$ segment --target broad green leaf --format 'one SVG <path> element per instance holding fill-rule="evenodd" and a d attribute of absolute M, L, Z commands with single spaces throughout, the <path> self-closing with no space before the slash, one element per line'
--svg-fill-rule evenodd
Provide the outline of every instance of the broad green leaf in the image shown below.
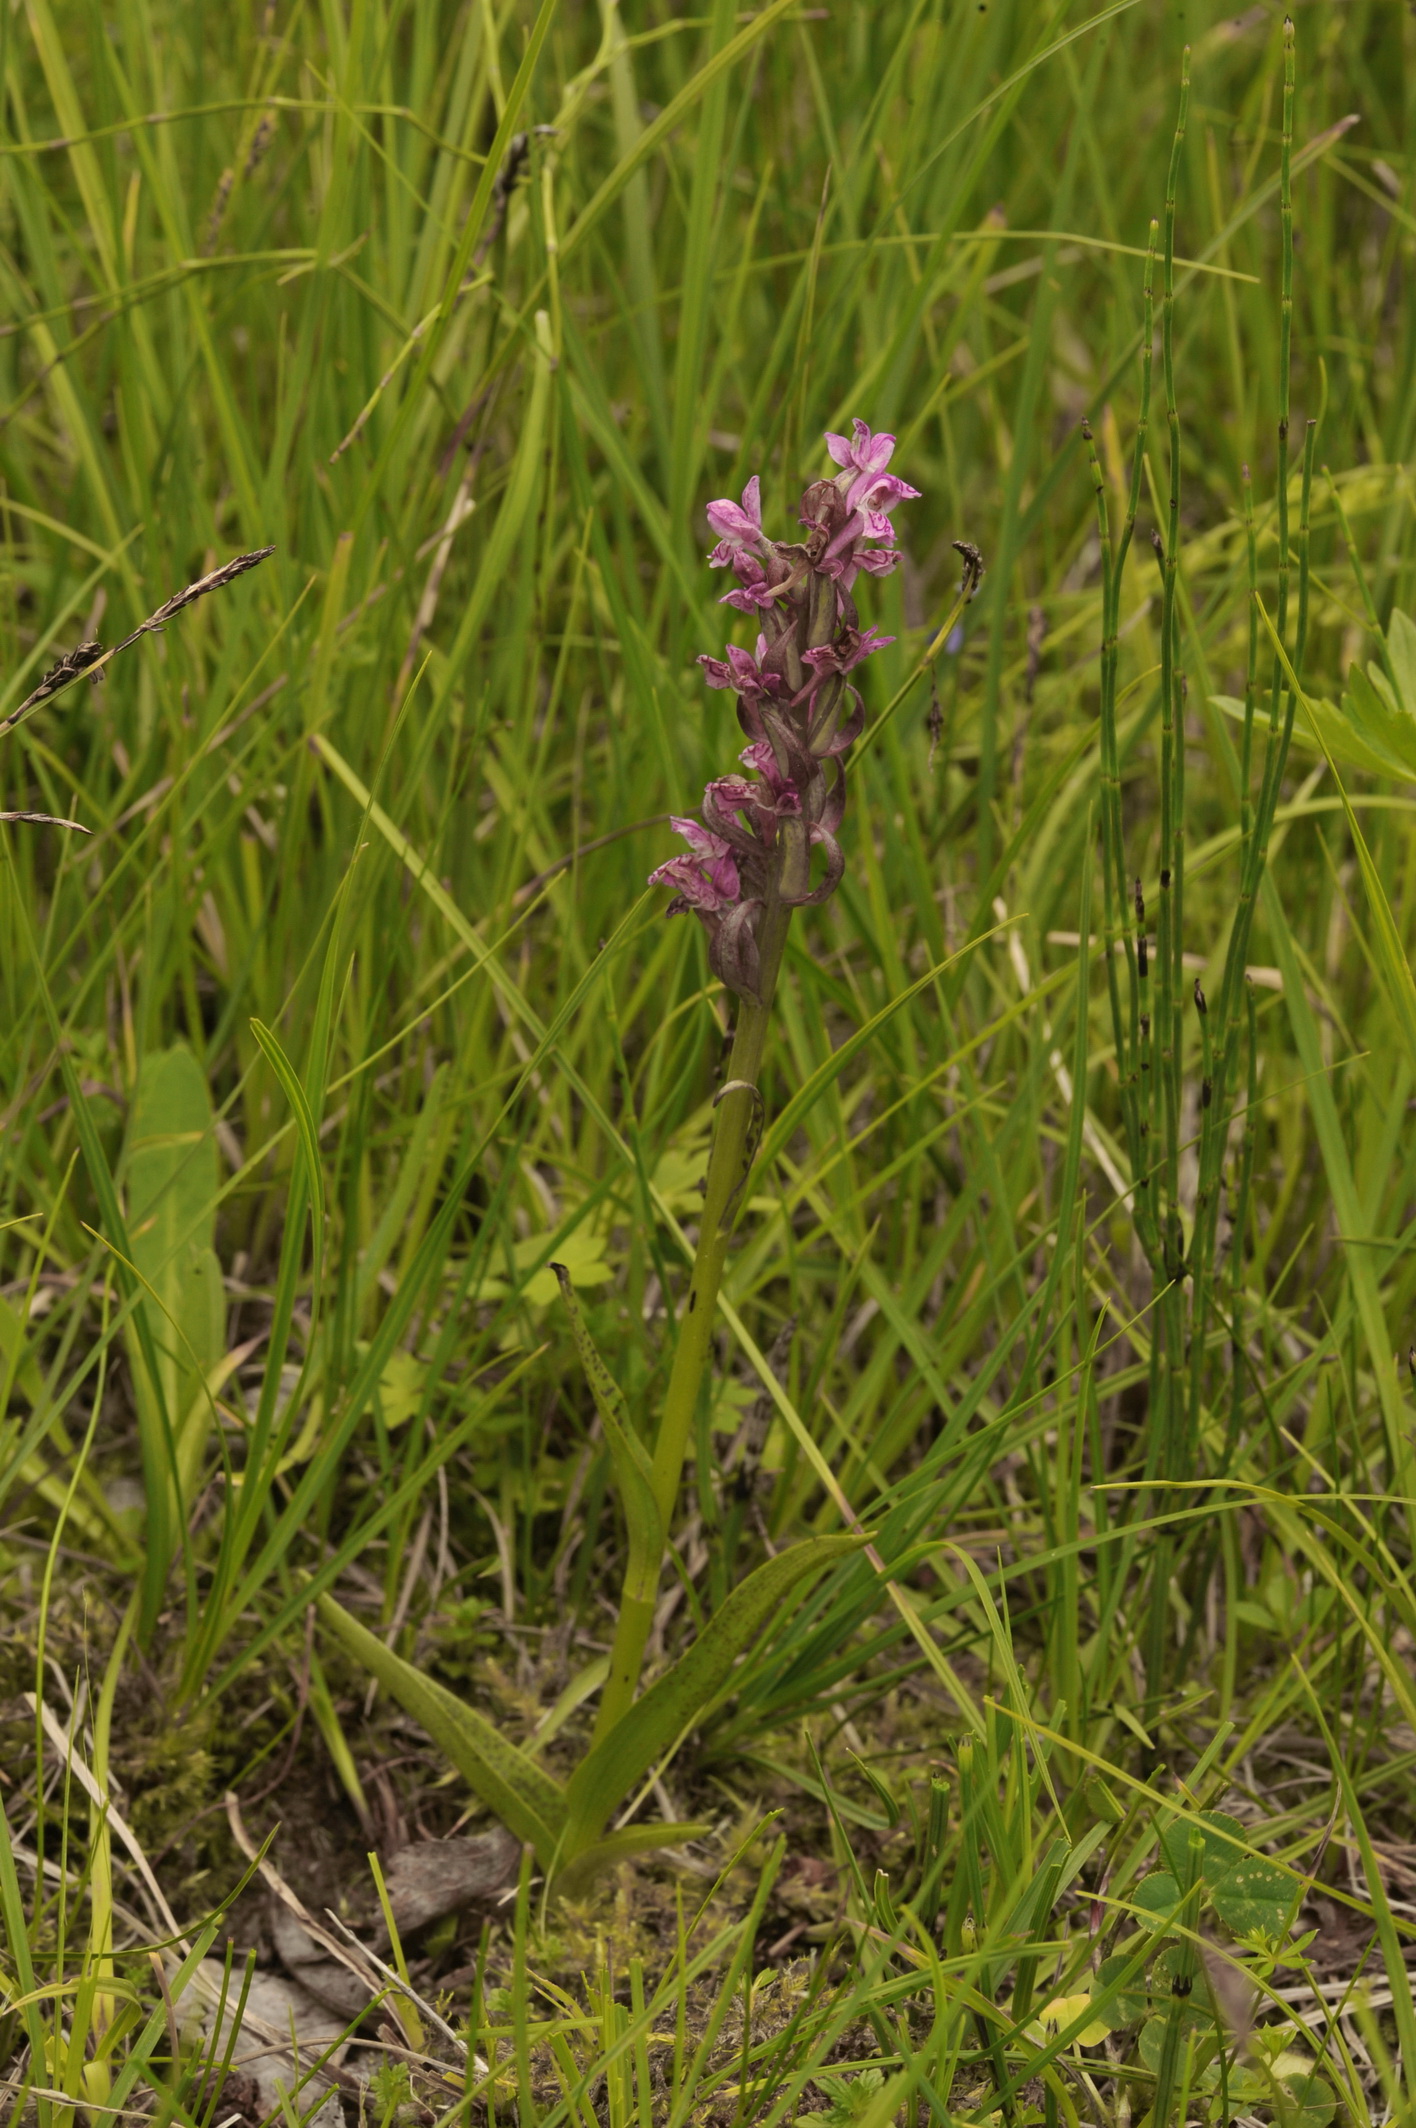
<path fill-rule="evenodd" d="M 1093 1995 L 1097 2018 L 1106 2023 L 1109 2030 L 1118 2031 L 1137 2023 L 1145 2016 L 1149 2005 L 1147 1992 L 1142 1978 L 1138 1975 L 1127 1982 L 1124 1977 L 1134 1959 L 1118 1954 L 1103 1960 L 1098 1970 Z M 1101 1998 L 1119 1982 L 1119 1990 L 1109 2002 Z"/>
<path fill-rule="evenodd" d="M 739 1656 L 747 1650 L 792 1589 L 809 1575 L 865 1542 L 857 1536 L 833 1536 L 808 1540 L 767 1561 L 736 1588 L 696 1642 L 665 1676 L 659 1679 L 590 1752 L 571 1778 L 565 1795 L 569 1813 L 563 1853 L 567 1864 L 597 1840 L 612 1812 L 725 1685 Z"/>
<path fill-rule="evenodd" d="M 1293 2101 L 1294 2111 L 1284 2113 L 1285 2128 L 1328 2128 L 1336 2113 L 1336 2098 L 1330 2086 L 1316 2074 L 1308 2073 L 1289 2077 L 1283 2080 L 1285 2089 Z"/>
<path fill-rule="evenodd" d="M 1204 1841 L 1203 1875 L 1206 1883 L 1213 1888 L 1243 1855 L 1246 1835 L 1238 1820 L 1223 1812 L 1203 1812 L 1194 1818 L 1172 1819 L 1162 1829 L 1159 1843 L 1165 1864 L 1177 1881 L 1184 1875 L 1187 1859 L 1188 1836 L 1192 1827 L 1200 1831 Z"/>
<path fill-rule="evenodd" d="M 624 1593 L 637 1602 L 652 1604 L 657 1591 L 664 1550 L 662 1520 L 654 1497 L 652 1460 L 634 1428 L 623 1395 L 595 1347 L 576 1300 L 570 1270 L 561 1262 L 548 1267 L 558 1280 L 580 1359 L 605 1431 L 626 1522 L 629 1554 Z"/>
<path fill-rule="evenodd" d="M 1270 2080 L 1258 2070 L 1242 2066 L 1230 2066 L 1227 2079 L 1227 2089 L 1231 2109 L 1247 2112 L 1254 2110 L 1258 2105 L 1271 2102 L 1272 2088 Z"/>
<path fill-rule="evenodd" d="M 1341 709 L 1321 698 L 1305 697 L 1294 725 L 1293 742 L 1371 775 L 1406 781 L 1416 779 L 1416 719 L 1407 717 L 1381 699 L 1358 668 L 1353 667 Z M 1235 722 L 1243 721 L 1243 701 L 1228 695 L 1212 695 L 1211 703 Z M 1263 727 L 1267 715 L 1255 721 Z"/>
<path fill-rule="evenodd" d="M 1085 1992 L 1049 2000 L 1038 2012 L 1035 2019 L 1026 2029 L 1025 2036 L 1039 2044 L 1045 2044 L 1091 2006 L 1091 1997 Z M 1082 2029 L 1071 2044 L 1092 2047 L 1102 2044 L 1113 2028 L 1105 2016 L 1098 2015 Z"/>
<path fill-rule="evenodd" d="M 1284 905 L 1271 872 L 1266 872 L 1262 884 L 1263 906 L 1283 982 L 1291 1030 L 1306 1082 L 1306 1094 L 1339 1233 L 1352 1236 L 1364 1231 L 1360 1196 L 1315 1016 Z M 1407 1405 L 1398 1382 L 1372 1250 L 1359 1247 L 1345 1251 L 1346 1273 L 1377 1388 L 1394 1476 L 1393 1489 L 1406 1506 L 1408 1529 L 1416 1529 L 1416 1473 L 1413 1468 Z M 1416 2060 L 1416 2002 L 1409 2039 L 1409 2057 Z"/>
<path fill-rule="evenodd" d="M 1298 695 L 1301 714 L 1295 721 L 1295 738 L 1349 768 L 1362 768 L 1372 777 L 1391 777 L 1400 783 L 1416 783 L 1416 622 L 1406 613 L 1393 613 L 1386 634 L 1386 657 L 1392 678 L 1374 659 L 1366 670 L 1353 664 L 1338 708 L 1313 696 Z M 1213 704 L 1227 716 L 1244 722 L 1244 704 L 1229 694 L 1216 694 Z M 1289 684 L 1298 688 L 1287 659 L 1280 653 Z"/>
<path fill-rule="evenodd" d="M 398 1347 L 389 1357 L 379 1381 L 377 1397 L 385 1426 L 392 1431 L 400 1428 L 416 1415 L 422 1401 L 426 1379 L 426 1366 L 415 1355 Z"/>
<path fill-rule="evenodd" d="M 315 1599 L 321 1619 L 400 1705 L 418 1721 L 475 1792 L 516 1837 L 533 1846 L 542 1869 L 550 1867 L 566 1816 L 566 1798 L 562 1787 L 505 1738 L 486 1719 L 446 1689 L 402 1659 L 326 1594 Z"/>
<path fill-rule="evenodd" d="M 0 1293 L 0 1362 L 6 1370 L 13 1368 L 18 1386 L 29 1403 L 36 1408 L 44 1403 L 46 1394 L 38 1363 L 29 1341 L 28 1327 L 10 1300 Z"/>
<path fill-rule="evenodd" d="M 54 1509 L 65 1513 L 90 1547 L 101 1548 L 115 1539 L 126 1549 L 124 1525 L 112 1510 L 87 1466 L 79 1472 L 78 1487 L 48 1468 L 38 1448 L 56 1417 L 31 1343 L 28 1325 L 11 1301 L 0 1293 L 0 1376 L 14 1370 L 14 1385 L 31 1407 L 32 1416 L 26 1427 L 0 1413 L 0 1500 L 15 1481 L 31 1488 Z"/>
<path fill-rule="evenodd" d="M 1369 948 L 1412 1064 L 1416 1070 L 1416 983 L 1381 878 L 1330 754 L 1329 764 L 1356 852 L 1373 921 L 1373 935 Z M 1289 684 L 1300 703 L 1306 702 L 1283 645 L 1261 601 L 1257 609 Z M 1412 776 L 1416 778 L 1416 719 L 1396 709 L 1390 685 L 1382 678 L 1382 699 L 1392 706 L 1391 714 L 1402 718 L 1410 734 Z M 1375 686 L 1368 691 L 1377 700 Z"/>
<path fill-rule="evenodd" d="M 1416 621 L 1399 609 L 1392 612 L 1387 635 L 1388 656 L 1396 685 L 1395 692 L 1401 707 L 1407 715 L 1416 721 Z"/>
<path fill-rule="evenodd" d="M 1356 736 L 1373 754 L 1392 763 L 1384 772 L 1408 780 L 1416 780 L 1416 699 L 1410 704 L 1401 703 L 1385 673 L 1373 662 L 1365 672 L 1355 665 L 1349 670 L 1340 713 Z"/>
<path fill-rule="evenodd" d="M 1204 2010 L 1192 2004 L 1168 2006 L 1145 2020 L 1138 2035 L 1137 2048 L 1141 2061 L 1154 2073 L 1159 2071 L 1164 2050 L 1167 2028 L 1175 2017 L 1179 2017 L 1181 2045 L 1192 2038 L 1197 2044 L 1215 2037 L 1216 2029 L 1213 2018 Z"/>
<path fill-rule="evenodd" d="M 1237 1938 L 1258 1935 L 1269 1941 L 1283 1932 L 1297 1887 L 1291 1876 L 1268 1861 L 1246 1856 L 1234 1865 L 1213 1892 L 1214 1911 Z"/>
<path fill-rule="evenodd" d="M 575 1287 L 590 1287 L 607 1283 L 614 1275 L 612 1266 L 604 1259 L 604 1236 L 582 1225 L 555 1244 L 557 1255 Z M 554 1265 L 542 1261 L 549 1241 L 542 1233 L 516 1242 L 510 1254 L 519 1272 L 536 1263 L 540 1266 L 515 1289 L 523 1303 L 543 1307 L 555 1298 L 559 1285 Z M 503 1277 L 490 1275 L 479 1281 L 475 1297 L 483 1303 L 504 1299 L 514 1290 Z"/>
<path fill-rule="evenodd" d="M 684 1133 L 662 1153 L 654 1169 L 652 1185 L 657 1200 L 674 1212 L 691 1214 L 701 1209 L 703 1196 L 702 1185 L 706 1174 L 708 1151 L 706 1136 L 700 1137 L 696 1129 Z"/>
<path fill-rule="evenodd" d="M 1378 661 L 1370 661 L 1365 670 L 1354 664 L 1349 670 L 1340 708 L 1298 693 L 1301 713 L 1295 735 L 1305 737 L 1301 724 L 1305 721 L 1319 749 L 1332 760 L 1398 781 L 1416 781 L 1416 625 L 1406 613 L 1393 611 L 1386 638 L 1388 673 Z M 1215 698 L 1226 713 L 1242 712 L 1242 706 L 1227 698 Z M 1285 675 L 1295 685 L 1290 668 Z"/>
<path fill-rule="evenodd" d="M 1159 1931 L 1165 1927 L 1179 1905 L 1181 1896 L 1177 1879 L 1168 1872 L 1155 1872 L 1142 1879 L 1130 1896 L 1142 1925 Z"/>
<path fill-rule="evenodd" d="M 616 1831 L 581 1851 L 572 1864 L 557 1873 L 557 1890 L 572 1895 L 602 1871 L 634 1856 L 702 1837 L 711 1829 L 705 1822 L 635 1824 Z"/>
<path fill-rule="evenodd" d="M 745 1417 L 757 1404 L 760 1392 L 753 1384 L 725 1375 L 712 1386 L 709 1419 L 710 1432 L 714 1434 L 736 1435 Z"/>
<path fill-rule="evenodd" d="M 163 1400 L 174 1428 L 179 1494 L 185 1504 L 198 1481 L 211 1412 L 205 1386 L 225 1355 L 225 1308 L 221 1269 L 214 1247 L 219 1171 L 212 1112 L 205 1077 L 185 1043 L 143 1057 L 130 1115 L 126 1160 L 129 1241 L 133 1263 L 149 1290 L 143 1305 L 157 1359 Z"/>
<path fill-rule="evenodd" d="M 1173 1979 L 1182 1974 L 1193 1974 L 1191 1947 L 1178 1940 L 1169 1942 L 1154 1960 L 1149 1973 L 1148 1988 L 1152 2000 L 1170 1997 Z"/>

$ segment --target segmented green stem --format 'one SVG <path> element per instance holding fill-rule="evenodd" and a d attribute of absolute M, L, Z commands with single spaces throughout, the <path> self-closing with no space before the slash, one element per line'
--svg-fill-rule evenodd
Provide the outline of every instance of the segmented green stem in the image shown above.
<path fill-rule="evenodd" d="M 1126 513 L 1113 555 L 1105 490 L 1090 431 L 1086 430 L 1093 481 L 1097 496 L 1103 576 L 1102 647 L 1099 702 L 1102 797 L 1101 819 L 1108 982 L 1121 1102 L 1133 1174 L 1133 1214 L 1141 1243 L 1154 1268 L 1159 1262 L 1159 1245 L 1150 1152 L 1149 1016 L 1143 1005 L 1144 911 L 1138 913 L 1138 932 L 1133 938 L 1125 912 L 1129 894 L 1125 858 L 1116 713 L 1121 587 L 1138 512 L 1149 425 L 1154 333 L 1153 276 L 1159 225 L 1153 218 L 1149 231 L 1143 290 L 1144 315 L 1139 412 Z M 1124 1012 L 1119 989 L 1116 944 L 1119 935 L 1126 965 L 1128 1014 Z"/>
<path fill-rule="evenodd" d="M 1252 795 L 1251 790 L 1254 723 L 1257 697 L 1258 615 L 1259 596 L 1257 543 L 1254 523 L 1252 481 L 1248 463 L 1241 468 L 1246 542 L 1248 585 L 1248 634 L 1241 757 L 1240 797 L 1241 803 L 1241 877 L 1248 871 L 1252 828 Z"/>
<path fill-rule="evenodd" d="M 1148 1182 L 1139 1165 L 1140 1119 L 1137 1098 L 1137 1031 L 1135 1021 L 1136 955 L 1123 912 L 1125 896 L 1124 855 L 1121 821 L 1119 761 L 1115 723 L 1115 680 L 1117 656 L 1120 570 L 1112 549 L 1106 492 L 1090 424 L 1082 424 L 1097 501 L 1099 542 L 1102 570 L 1102 665 L 1100 695 L 1101 817 L 1103 888 L 1103 932 L 1108 993 L 1116 1048 L 1118 1081 L 1124 1126 L 1135 1175 L 1133 1207 L 1138 1226 L 1149 1223 Z M 1132 1025 L 1128 1026 L 1123 1012 L 1117 946 L 1123 949 L 1128 970 Z"/>
<path fill-rule="evenodd" d="M 1174 364 L 1174 256 L 1179 174 L 1188 117 L 1189 47 L 1182 58 L 1179 104 L 1168 174 L 1164 216 L 1161 340 L 1168 437 L 1168 501 L 1165 539 L 1157 541 L 1162 568 L 1159 898 L 1156 931 L 1156 997 L 1154 1023 L 1156 1160 L 1164 1175 L 1159 1216 L 1162 1278 L 1153 1329 L 1159 1359 L 1151 1372 L 1158 1398 L 1151 1408 L 1159 1474 L 1169 1480 L 1190 1474 L 1184 1390 L 1184 1240 L 1180 1201 L 1180 1105 L 1183 1052 L 1183 881 L 1184 705 L 1179 663 L 1177 604 L 1182 484 L 1181 434 Z M 1151 1698 L 1158 1698 L 1164 1687 L 1173 1541 L 1162 1527 L 1153 1546 L 1146 1661 Z M 1169 1496 L 1153 1499 L 1153 1512 L 1163 1511 Z"/>
<path fill-rule="evenodd" d="M 1162 360 L 1169 447 L 1169 491 L 1163 565 L 1163 605 L 1161 635 L 1161 835 L 1157 937 L 1156 1033 L 1158 1069 L 1158 1107 L 1165 1162 L 1165 1206 L 1163 1230 L 1167 1277 L 1181 1277 L 1183 1250 L 1179 1205 L 1180 1107 L 1183 976 L 1183 710 L 1178 669 L 1177 591 L 1182 477 L 1181 436 L 1174 366 L 1174 247 L 1179 172 L 1187 121 L 1189 94 L 1189 47 L 1183 55 L 1179 104 L 1167 182 L 1164 225 L 1162 321 Z"/>
<path fill-rule="evenodd" d="M 1245 995 L 1248 1044 L 1247 1092 L 1237 1188 L 1234 1197 L 1230 1250 L 1231 1403 L 1224 1462 L 1226 1471 L 1238 1444 L 1242 1419 L 1246 1360 L 1245 1339 L 1244 1282 L 1250 1198 L 1255 1150 L 1258 1097 L 1257 1034 L 1256 1000 L 1252 982 L 1246 979 Z"/>
<path fill-rule="evenodd" d="M 1213 1021 L 1196 983 L 1202 1073 L 1198 1188 L 1187 1260 L 1179 1183 L 1184 994 L 1185 682 L 1180 668 L 1178 578 L 1182 492 L 1181 436 L 1174 363 L 1174 269 L 1178 182 L 1189 107 L 1189 54 L 1186 50 L 1165 200 L 1161 338 L 1169 447 L 1167 537 L 1155 540 L 1162 568 L 1159 900 L 1152 971 L 1141 883 L 1135 882 L 1135 935 L 1125 924 L 1126 877 L 1121 815 L 1116 683 L 1122 574 L 1135 520 L 1147 422 L 1153 333 L 1152 286 L 1156 223 L 1147 256 L 1142 418 L 1128 520 L 1112 554 L 1104 488 L 1093 449 L 1103 569 L 1101 704 L 1102 825 L 1108 976 L 1123 1114 L 1135 1180 L 1135 1224 L 1157 1283 L 1150 1370 L 1152 1418 L 1143 1483 L 1188 1476 L 1197 1465 L 1222 1175 L 1240 1033 L 1239 1001 L 1253 919 L 1284 776 L 1296 704 L 1275 656 L 1258 800 L 1252 790 L 1258 690 L 1258 546 L 1249 469 L 1242 471 L 1250 614 L 1241 759 L 1239 896 Z M 1289 440 L 1293 290 L 1292 137 L 1296 66 L 1293 24 L 1286 21 L 1280 192 L 1282 250 L 1276 520 L 1278 555 L 1276 622 L 1281 638 L 1288 630 L 1293 553 L 1289 517 Z M 1237 1434 L 1243 1403 L 1243 1255 L 1252 1171 L 1257 1080 L 1257 1038 L 1252 993 L 1247 993 L 1249 1060 L 1248 1110 L 1238 1186 L 1230 1299 L 1234 1365 L 1230 1433 Z M 1173 1543 L 1162 1530 L 1154 1545 L 1146 1655 L 1152 1693 L 1163 1688 Z M 1314 431 L 1310 422 L 1305 443 L 1297 549 L 1296 670 L 1306 647 L 1310 594 L 1309 537 Z M 1116 969 L 1118 933 L 1124 945 L 1130 1010 L 1124 1011 Z M 1188 1396 L 1183 1280 L 1191 1279 Z"/>

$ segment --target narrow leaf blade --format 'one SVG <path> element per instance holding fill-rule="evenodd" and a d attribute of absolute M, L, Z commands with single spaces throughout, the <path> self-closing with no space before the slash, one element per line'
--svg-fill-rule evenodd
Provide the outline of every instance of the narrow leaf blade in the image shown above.
<path fill-rule="evenodd" d="M 572 1896 L 603 1870 L 637 1855 L 684 1844 L 691 1839 L 703 1837 L 711 1828 L 705 1822 L 637 1824 L 617 1830 L 583 1850 L 573 1864 L 557 1875 L 557 1890 Z"/>
<path fill-rule="evenodd" d="M 629 1555 L 625 1592 L 639 1602 L 654 1602 L 664 1550 L 662 1520 L 653 1494 L 652 1465 L 646 1448 L 633 1428 L 623 1395 L 594 1345 L 575 1296 L 569 1271 L 563 1263 L 549 1265 L 558 1280 L 581 1362 L 605 1431 L 626 1520 Z"/>
<path fill-rule="evenodd" d="M 277 1037 L 262 1021 L 252 1017 L 250 1024 L 252 1034 L 273 1070 L 292 1109 L 306 1169 L 311 1206 L 314 1288 L 318 1292 L 321 1282 L 321 1257 L 324 1228 L 323 1185 L 316 1126 L 306 1091 Z"/>

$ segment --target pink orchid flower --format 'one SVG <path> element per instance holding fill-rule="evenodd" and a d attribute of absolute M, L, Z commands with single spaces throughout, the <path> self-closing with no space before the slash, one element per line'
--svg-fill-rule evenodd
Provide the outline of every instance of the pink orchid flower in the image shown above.
<path fill-rule="evenodd" d="M 848 512 L 857 510 L 879 512 L 888 509 L 893 501 L 916 498 L 920 492 L 895 476 L 884 476 L 897 439 L 889 432 L 872 432 L 864 421 L 854 419 L 854 441 L 828 431 L 824 439 L 833 461 L 856 476 L 845 488 L 845 502 Z M 872 538 L 890 536 L 887 532 L 871 531 Z"/>
<path fill-rule="evenodd" d="M 691 854 L 670 859 L 649 875 L 649 883 L 673 886 L 684 907 L 717 916 L 736 904 L 741 890 L 737 865 L 731 847 L 725 840 L 691 818 L 671 817 L 671 826 L 688 843 Z"/>
<path fill-rule="evenodd" d="M 746 613 L 759 613 L 770 608 L 776 601 L 777 593 L 766 572 L 750 553 L 744 548 L 732 559 L 740 580 L 740 587 L 724 595 L 720 601 Z"/>
<path fill-rule="evenodd" d="M 718 535 L 718 543 L 707 558 L 712 567 L 736 565 L 744 552 L 761 549 L 762 531 L 759 476 L 753 475 L 744 489 L 740 506 L 727 499 L 715 500 L 708 505 L 706 514 L 710 528 Z"/>
<path fill-rule="evenodd" d="M 834 642 L 803 653 L 803 661 L 820 673 L 846 674 L 875 652 L 893 643 L 897 639 L 880 634 L 874 626 L 863 632 L 847 628 Z"/>

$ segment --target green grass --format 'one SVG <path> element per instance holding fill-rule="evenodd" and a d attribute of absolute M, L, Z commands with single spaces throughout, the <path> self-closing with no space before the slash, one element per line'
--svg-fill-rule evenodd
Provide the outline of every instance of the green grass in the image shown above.
<path fill-rule="evenodd" d="M 777 523 L 852 415 L 898 432 L 906 563 L 863 613 L 899 639 L 865 669 L 874 717 L 915 673 L 956 597 L 961 539 L 988 563 L 963 625 L 856 757 L 841 891 L 792 930 L 766 1054 L 764 1141 L 724 1283 L 712 1390 L 699 1404 L 651 1663 L 666 1670 L 771 1551 L 854 1523 L 873 1538 L 783 1611 L 639 1809 L 713 1825 L 685 1860 L 638 1863 L 560 1907 L 534 1882 L 489 1920 L 411 1947 L 410 1984 L 453 2031 L 408 2004 L 366 2117 L 630 2124 L 937 2121 L 1378 2123 L 1416 2115 L 1411 1839 L 1416 1197 L 1411 690 L 1400 614 L 1416 608 L 1415 28 L 1380 0 L 1299 11 L 1292 120 L 1291 377 L 1284 350 L 1282 11 L 884 0 L 817 8 L 356 0 L 245 11 L 155 0 L 0 9 L 0 519 L 6 718 L 75 644 L 124 638 L 180 586 L 258 546 L 273 557 L 33 710 L 3 737 L 0 804 L 86 825 L 0 827 L 0 1646 L 1 1650 L 0 2075 L 15 2120 L 225 2120 L 208 2058 L 163 1997 L 147 1947 L 253 1942 L 226 1789 L 312 1906 L 375 1913 L 364 1851 L 459 1822 L 468 1793 L 310 1615 L 321 1589 L 474 1706 L 562 1774 L 586 1748 L 626 1561 L 614 1466 L 550 1264 L 568 1265 L 588 1330 L 649 1447 L 663 1402 L 731 1004 L 645 877 L 737 732 L 693 661 L 727 635 L 702 510 L 757 471 Z M 1161 1218 L 1136 1213 L 1142 1061 L 1131 893 L 1148 907 Z M 1134 455 L 1151 242 L 1156 351 L 1143 453 Z M 1190 80 L 1166 299 L 1167 193 L 1186 39 Z M 1152 556 L 1173 483 L 1171 405 L 1183 474 L 1172 568 Z M 1123 573 L 1102 560 L 1096 483 L 1116 554 L 1135 467 L 1136 533 Z M 1184 916 L 1158 914 L 1181 840 Z M 132 1845 L 90 1799 L 111 1785 Z"/>

